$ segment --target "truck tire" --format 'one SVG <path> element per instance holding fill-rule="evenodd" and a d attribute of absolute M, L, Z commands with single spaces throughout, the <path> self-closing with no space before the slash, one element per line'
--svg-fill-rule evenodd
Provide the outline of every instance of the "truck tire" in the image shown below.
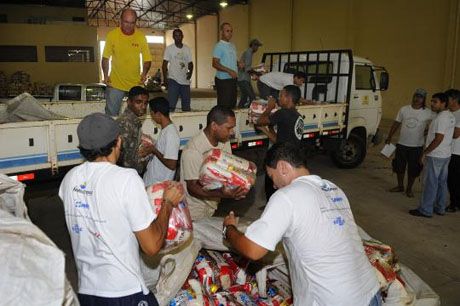
<path fill-rule="evenodd" d="M 360 137 L 354 134 L 350 134 L 349 138 L 341 143 L 336 150 L 332 151 L 331 154 L 332 159 L 335 165 L 340 168 L 345 168 L 347 169 L 354 168 L 361 164 L 364 159 L 366 155 L 366 145 L 364 140 Z"/>

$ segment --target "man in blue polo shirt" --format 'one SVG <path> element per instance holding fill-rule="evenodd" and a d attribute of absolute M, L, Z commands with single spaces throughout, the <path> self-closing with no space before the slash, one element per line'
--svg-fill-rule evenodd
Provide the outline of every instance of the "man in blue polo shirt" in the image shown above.
<path fill-rule="evenodd" d="M 221 39 L 215 46 L 213 52 L 213 59 L 212 66 L 217 70 L 215 78 L 215 82 L 217 93 L 217 104 L 229 109 L 235 108 L 237 97 L 237 61 L 236 48 L 230 41 L 233 34 L 233 27 L 228 23 L 224 23 L 220 26 L 221 34 Z"/>

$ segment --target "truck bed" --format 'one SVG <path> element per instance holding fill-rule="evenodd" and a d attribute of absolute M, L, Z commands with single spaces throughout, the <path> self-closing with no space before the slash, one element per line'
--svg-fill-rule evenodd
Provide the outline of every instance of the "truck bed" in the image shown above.
<path fill-rule="evenodd" d="M 82 118 L 86 115 L 93 112 L 104 112 L 105 102 L 59 102 L 57 103 L 43 103 L 44 107 L 56 113 L 69 118 L 65 120 L 37 121 L 0 124 L 0 142 L 2 146 L 0 153 L 0 173 L 11 174 L 50 168 L 54 172 L 60 167 L 78 164 L 83 161 L 78 149 L 78 138 L 76 132 L 77 127 Z M 298 112 L 304 116 L 304 138 L 314 138 L 325 135 L 339 136 L 345 127 L 345 122 L 346 103 L 332 103 L 330 104 L 306 105 L 298 106 Z M 176 112 L 171 114 L 172 120 L 177 127 L 180 136 L 181 148 L 206 125 L 206 116 L 210 108 L 216 104 L 216 98 L 192 99 L 193 112 Z M 237 124 L 235 130 L 235 137 L 232 141 L 232 149 L 243 149 L 263 145 L 267 142 L 266 135 L 257 132 L 248 120 L 248 109 L 235 110 Z M 159 130 L 148 114 L 144 120 L 143 129 L 144 133 L 151 135 L 154 139 L 158 137 Z"/>

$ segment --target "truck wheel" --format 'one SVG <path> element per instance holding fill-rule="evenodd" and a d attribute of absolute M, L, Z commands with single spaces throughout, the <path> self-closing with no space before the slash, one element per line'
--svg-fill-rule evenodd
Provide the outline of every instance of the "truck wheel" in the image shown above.
<path fill-rule="evenodd" d="M 341 143 L 337 149 L 331 152 L 331 156 L 334 163 L 340 168 L 354 168 L 361 164 L 365 157 L 366 153 L 366 145 L 363 139 L 358 136 L 354 134 L 350 134 L 349 138 Z"/>

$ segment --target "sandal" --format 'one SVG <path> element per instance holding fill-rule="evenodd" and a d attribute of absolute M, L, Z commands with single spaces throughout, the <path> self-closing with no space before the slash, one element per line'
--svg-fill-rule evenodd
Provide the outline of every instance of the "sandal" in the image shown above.
<path fill-rule="evenodd" d="M 412 191 L 406 191 L 406 196 L 409 198 L 414 198 L 414 195 Z"/>
<path fill-rule="evenodd" d="M 399 186 L 397 186 L 392 188 L 388 191 L 391 192 L 404 192 L 404 188 Z"/>

